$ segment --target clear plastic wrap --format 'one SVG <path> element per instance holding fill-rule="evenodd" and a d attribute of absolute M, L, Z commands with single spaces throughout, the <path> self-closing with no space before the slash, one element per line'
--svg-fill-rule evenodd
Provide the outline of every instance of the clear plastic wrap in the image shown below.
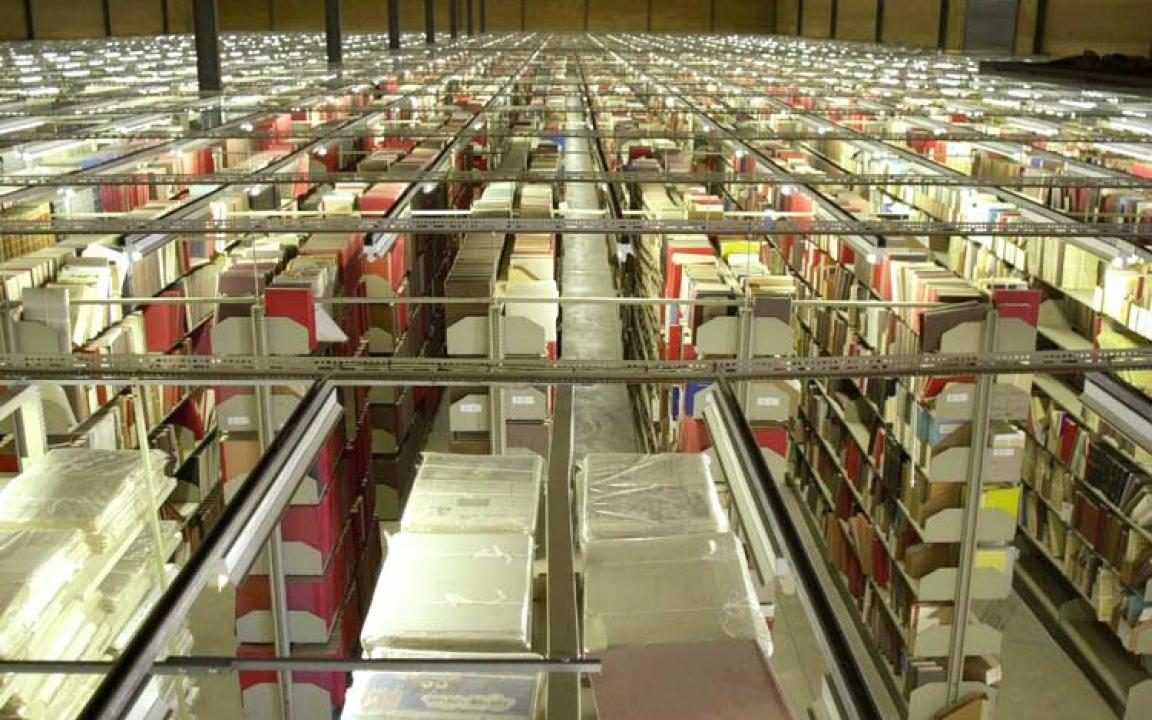
<path fill-rule="evenodd" d="M 52 449 L 32 467 L 15 478 L 0 493 L 0 530 L 51 529 L 75 529 L 90 533 L 98 533 L 121 524 L 130 524 L 146 510 L 154 510 L 175 487 L 173 479 L 162 476 L 168 458 L 162 450 L 150 450 L 151 464 L 158 496 L 149 500 L 145 494 L 146 482 L 145 469 L 140 452 L 135 450 L 101 450 L 81 448 Z"/>
<path fill-rule="evenodd" d="M 0 532 L 0 645 L 6 654 L 25 645 L 35 625 L 40 621 L 49 605 L 54 602 L 79 570 L 87 554 L 82 532 L 66 531 L 40 531 Z"/>
<path fill-rule="evenodd" d="M 533 720 L 537 715 L 537 706 L 541 683 L 540 676 L 511 676 L 468 674 L 408 674 L 377 672 L 356 672 L 340 720 Z"/>
<path fill-rule="evenodd" d="M 705 454 L 673 453 L 651 455 L 616 453 L 586 455 L 577 486 L 580 537 L 583 544 L 613 538 L 644 538 L 726 532 L 728 528 L 710 469 L 710 461 Z"/>
<path fill-rule="evenodd" d="M 731 533 L 645 540 L 619 540 L 598 542 L 586 548 L 584 575 L 584 649 L 588 654 L 616 646 L 719 640 L 729 638 L 754 639 L 770 649 L 770 636 L 753 589 L 742 547 Z"/>
<path fill-rule="evenodd" d="M 67 448 L 54 449 L 0 490 L 0 631 L 6 658 L 46 657 L 63 661 L 109 657 L 123 644 L 125 623 L 146 609 L 161 592 L 153 567 L 154 537 L 146 528 L 148 520 L 175 485 L 173 480 L 164 476 L 165 453 L 152 450 L 147 464 L 139 451 L 112 451 Z M 27 718 L 72 717 L 83 705 L 98 681 L 59 675 L 20 674 L 0 677 L 0 708 Z M 181 539 L 175 523 L 160 523 L 166 546 L 159 551 L 167 558 Z"/>
<path fill-rule="evenodd" d="M 388 553 L 360 636 L 365 653 L 379 657 L 396 651 L 490 653 L 527 653 L 530 649 L 531 572 L 534 542 L 530 536 L 515 534 L 438 535 L 403 533 L 391 537 Z"/>
<path fill-rule="evenodd" d="M 406 532 L 433 533 L 513 533 L 534 534 L 536 526 L 543 472 L 543 460 L 535 455 L 486 456 L 425 453 L 405 507 L 400 529 Z"/>

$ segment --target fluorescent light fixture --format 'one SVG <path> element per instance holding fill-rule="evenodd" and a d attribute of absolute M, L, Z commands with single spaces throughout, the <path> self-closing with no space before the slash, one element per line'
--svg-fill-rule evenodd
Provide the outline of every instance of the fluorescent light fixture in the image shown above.
<path fill-rule="evenodd" d="M 44 125 L 47 121 L 40 119 L 28 119 L 26 120 L 19 120 L 8 123 L 0 123 L 0 135 L 31 129 Z"/>
<path fill-rule="evenodd" d="M 56 153 L 64 152 L 84 146 L 88 142 L 81 140 L 69 140 L 67 141 L 55 141 L 36 145 L 33 149 L 20 152 L 25 161 L 38 159 Z"/>
<path fill-rule="evenodd" d="M 1109 121 L 1109 126 L 1116 129 L 1134 132 L 1144 134 L 1152 135 L 1152 122 L 1145 120 L 1139 120 L 1131 118 L 1121 118 L 1117 119 L 1113 119 Z"/>
<path fill-rule="evenodd" d="M 1028 118 L 1010 117 L 1006 121 L 1007 125 L 1046 136 L 1054 136 L 1059 134 L 1061 127 L 1053 123 Z"/>
<path fill-rule="evenodd" d="M 749 463 L 744 460 L 732 439 L 738 430 L 730 426 L 717 398 L 718 388 L 713 385 L 705 391 L 700 399 L 706 425 L 713 440 L 716 457 L 725 475 L 733 501 L 743 521 L 747 544 L 764 584 L 771 586 L 779 575 L 781 580 L 787 581 L 787 564 L 774 546 L 767 527 L 756 507 L 752 489 L 754 479 L 749 472 Z"/>
<path fill-rule="evenodd" d="M 317 453 L 343 414 L 334 387 L 330 387 L 324 395 L 316 400 L 316 407 L 300 418 L 301 412 L 294 413 L 293 422 L 286 430 L 260 474 L 251 476 L 244 482 L 256 482 L 266 485 L 251 515 L 221 559 L 217 577 L 217 587 L 222 588 L 230 584 L 236 586 L 243 580 L 290 502 L 299 484 L 307 473 Z"/>
<path fill-rule="evenodd" d="M 1139 160 L 1147 162 L 1152 162 L 1152 148 L 1144 145 L 1129 143 L 1095 143 L 1095 147 L 1104 151 L 1133 158 Z"/>
<path fill-rule="evenodd" d="M 162 116 L 154 116 L 134 122 L 125 124 L 118 127 L 118 131 L 126 133 L 143 130 L 158 125 L 171 125 L 171 118 Z"/>

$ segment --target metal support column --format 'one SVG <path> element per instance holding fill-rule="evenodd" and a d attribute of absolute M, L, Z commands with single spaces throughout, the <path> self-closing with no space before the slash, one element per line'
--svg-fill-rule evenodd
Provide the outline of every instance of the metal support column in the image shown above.
<path fill-rule="evenodd" d="M 965 637 L 970 614 L 971 586 L 978 543 L 978 522 L 980 502 L 984 485 L 983 468 L 990 422 L 991 393 L 995 377 L 990 374 L 982 374 L 977 378 L 974 402 L 970 451 L 967 470 L 967 493 L 962 515 L 962 529 L 957 584 L 955 593 L 947 669 L 947 685 L 944 708 L 953 707 L 960 700 L 963 675 Z M 984 352 L 993 352 L 996 345 L 996 309 L 990 305 L 985 319 L 982 348 Z"/>
<path fill-rule="evenodd" d="M 545 544 L 547 564 L 546 582 L 547 652 L 549 657 L 580 657 L 579 620 L 573 559 L 572 495 L 570 482 L 572 467 L 573 439 L 573 406 L 574 388 L 571 384 L 556 388 L 551 446 L 547 467 L 547 490 L 545 494 Z M 581 717 L 579 675 L 554 673 L 549 676 L 547 687 L 547 717 L 551 720 L 577 720 Z"/>
<path fill-rule="evenodd" d="M 449 28 L 450 38 L 453 40 L 457 39 L 459 34 L 459 6 L 460 0 L 449 0 Z"/>
<path fill-rule="evenodd" d="M 268 559 L 268 578 L 271 594 L 271 604 L 275 653 L 279 657 L 291 656 L 291 644 L 282 539 L 279 521 L 271 532 L 266 548 Z M 256 408 L 259 442 L 262 454 L 271 445 L 275 431 L 272 421 L 271 390 L 269 386 L 256 387 Z M 257 304 L 250 309 L 253 325 L 255 355 L 262 358 L 268 354 L 268 338 L 263 305 Z M 277 674 L 281 703 L 281 717 L 285 720 L 294 720 L 291 671 L 280 670 Z"/>
<path fill-rule="evenodd" d="M 745 304 L 738 308 L 737 360 L 748 361 L 752 359 L 753 353 L 754 314 L 751 295 L 746 293 Z M 750 411 L 752 382 L 747 380 L 738 384 L 738 395 L 741 406 L 746 414 Z"/>
<path fill-rule="evenodd" d="M 494 456 L 503 454 L 507 451 L 506 433 L 505 390 L 502 386 L 492 385 L 489 390 L 490 428 L 490 451 Z M 494 302 L 489 306 L 489 358 L 497 363 L 504 359 L 504 316 L 502 303 Z"/>
<path fill-rule="evenodd" d="M 341 0 L 325 0 L 325 23 L 326 37 L 327 59 L 330 64 L 337 65 L 342 63 L 343 53 L 341 18 Z"/>
<path fill-rule="evenodd" d="M 1036 8 L 1036 18 L 1032 37 L 1031 50 L 1032 54 L 1039 55 L 1044 53 L 1045 43 L 1045 37 L 1047 29 L 1048 5 L 1048 0 L 1038 0 Z"/>
<path fill-rule="evenodd" d="M 387 6 L 388 18 L 388 27 L 389 49 L 396 50 L 400 48 L 400 37 L 399 0 L 388 0 Z"/>
<path fill-rule="evenodd" d="M 473 14 L 473 0 L 465 0 L 465 6 L 466 14 L 465 23 L 467 36 L 471 37 L 474 35 Z"/>
<path fill-rule="evenodd" d="M 33 6 L 32 0 L 23 0 L 24 19 L 25 29 L 25 40 L 31 40 L 35 39 L 35 24 Z"/>
<path fill-rule="evenodd" d="M 222 88 L 222 78 L 219 48 L 219 29 L 217 0 L 193 0 L 193 24 L 197 61 L 197 72 L 199 91 L 204 92 L 220 92 Z"/>
<path fill-rule="evenodd" d="M 435 0 L 425 0 L 425 40 L 427 45 L 434 45 L 436 32 L 435 23 Z"/>
<path fill-rule="evenodd" d="M 947 45 L 947 37 L 949 29 L 949 23 L 950 5 L 949 0 L 940 0 L 940 5 L 938 22 L 937 43 L 937 48 L 941 50 L 945 49 Z"/>
<path fill-rule="evenodd" d="M 486 0 L 479 0 L 478 17 L 479 32 L 483 34 L 487 32 L 486 23 Z"/>

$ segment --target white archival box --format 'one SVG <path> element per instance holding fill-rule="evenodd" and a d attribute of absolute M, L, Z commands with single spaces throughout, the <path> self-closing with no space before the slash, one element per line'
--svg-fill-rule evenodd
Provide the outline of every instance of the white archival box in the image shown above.
<path fill-rule="evenodd" d="M 543 460 L 537 455 L 496 455 L 488 456 L 424 453 L 423 460 L 415 479 L 401 521 L 403 532 L 440 533 L 518 533 L 533 535 L 536 529 L 543 475 Z"/>
<path fill-rule="evenodd" d="M 676 535 L 722 533 L 728 529 L 710 469 L 710 460 L 705 454 L 671 453 L 650 455 L 622 453 L 601 453 L 586 455 L 576 486 L 578 509 L 579 535 L 582 543 L 619 538 L 647 538 Z"/>
<path fill-rule="evenodd" d="M 529 653 L 530 648 L 533 537 L 522 534 L 439 535 L 401 532 L 390 539 L 388 553 L 360 636 L 366 655 L 377 657 L 396 652 Z"/>
<path fill-rule="evenodd" d="M 584 559 L 584 652 L 593 653 L 617 646 L 706 641 L 736 638 L 757 640 L 770 654 L 771 640 L 748 572 L 746 558 L 734 535 L 727 533 L 640 540 L 606 540 L 586 545 Z"/>

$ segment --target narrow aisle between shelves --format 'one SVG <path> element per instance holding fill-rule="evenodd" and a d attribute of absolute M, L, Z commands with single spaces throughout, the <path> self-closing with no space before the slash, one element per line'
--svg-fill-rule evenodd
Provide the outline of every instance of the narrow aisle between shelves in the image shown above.
<path fill-rule="evenodd" d="M 625 385 L 602 385 L 576 388 L 574 408 L 575 458 L 578 462 L 587 452 L 636 452 L 640 450 Z M 570 360 L 609 359 L 622 359 L 622 332 L 618 308 L 605 305 L 568 305 L 563 310 L 562 356 Z M 612 296 L 617 295 L 605 237 L 601 235 L 567 235 L 562 238 L 561 292 L 563 297 Z M 566 199 L 569 210 L 601 210 L 601 205 L 594 185 L 587 183 L 567 183 Z M 592 159 L 587 140 L 579 137 L 571 137 L 566 139 L 565 170 L 584 171 L 592 168 Z M 570 112 L 569 128 L 582 127 L 584 123 L 582 112 Z M 569 98 L 570 108 L 580 108 L 579 98 Z"/>

